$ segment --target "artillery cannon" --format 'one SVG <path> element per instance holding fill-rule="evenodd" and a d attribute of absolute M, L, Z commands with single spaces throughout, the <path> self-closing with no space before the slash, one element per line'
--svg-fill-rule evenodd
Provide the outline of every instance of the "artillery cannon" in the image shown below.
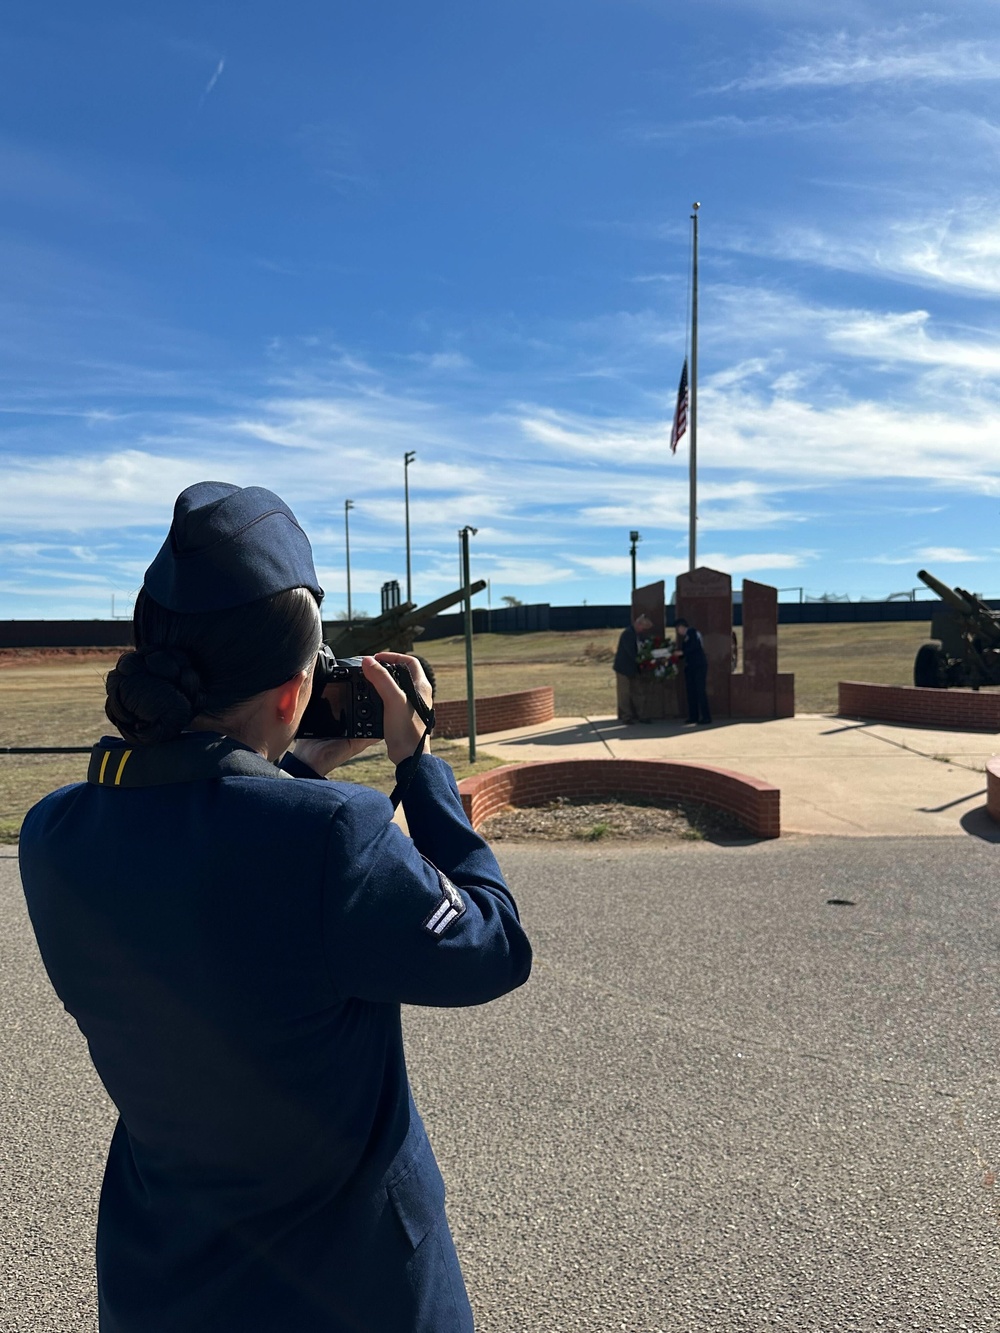
<path fill-rule="evenodd" d="M 977 691 L 981 686 L 1000 685 L 1000 616 L 975 595 L 959 588 L 952 589 L 922 569 L 917 577 L 941 598 L 943 605 L 932 615 L 931 634 L 941 644 L 927 643 L 918 650 L 914 664 L 914 684 L 923 687 L 967 686 Z"/>
<path fill-rule="evenodd" d="M 353 625 L 324 628 L 324 636 L 337 658 L 367 655 L 381 651 L 412 652 L 415 637 L 422 633 L 425 623 L 442 611 L 465 599 L 466 590 L 463 586 L 419 608 L 410 602 L 401 603 L 384 611 L 377 617 L 356 621 Z M 469 598 L 486 588 L 485 580 L 478 580 L 469 585 Z"/>

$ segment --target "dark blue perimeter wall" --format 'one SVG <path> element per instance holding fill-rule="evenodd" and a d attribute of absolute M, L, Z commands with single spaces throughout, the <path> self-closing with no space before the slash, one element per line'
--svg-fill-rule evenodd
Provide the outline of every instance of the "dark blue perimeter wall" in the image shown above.
<path fill-rule="evenodd" d="M 473 608 L 473 632 L 513 633 L 539 631 L 582 631 L 625 627 L 629 623 L 630 609 L 627 605 L 581 606 L 556 606 L 539 604 L 495 609 Z M 13 620 L 0 622 L 0 648 L 121 647 L 131 644 L 131 620 L 100 621 Z M 929 621 L 942 604 L 934 598 L 918 601 L 838 603 L 779 603 L 779 624 L 801 624 Z M 427 625 L 421 641 L 461 635 L 464 631 L 463 613 L 451 613 L 438 616 Z M 738 601 L 733 605 L 734 626 L 742 625 L 742 605 Z M 673 622 L 673 607 L 667 607 L 667 624 Z M 1000 600 L 986 602 L 994 610 L 1000 609 Z"/>
<path fill-rule="evenodd" d="M 627 605 L 583 606 L 554 606 L 539 604 L 490 610 L 478 607 L 473 609 L 473 627 L 475 632 L 513 633 L 536 630 L 579 631 L 627 627 L 631 608 Z M 779 603 L 779 624 L 857 623 L 929 621 L 942 604 L 936 598 L 918 601 L 838 603 Z M 460 635 L 464 632 L 464 621 L 461 612 L 438 616 L 426 629 L 423 640 Z M 736 601 L 733 607 L 733 624 L 742 626 L 742 604 Z M 668 626 L 673 622 L 674 608 L 668 605 L 666 617 Z M 1000 609 L 1000 600 L 986 603 L 993 609 Z"/>

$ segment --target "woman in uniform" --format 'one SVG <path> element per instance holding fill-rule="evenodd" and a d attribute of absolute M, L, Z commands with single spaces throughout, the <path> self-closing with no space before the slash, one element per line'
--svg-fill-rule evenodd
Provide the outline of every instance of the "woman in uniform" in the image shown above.
<path fill-rule="evenodd" d="M 96 1242 L 101 1333 L 465 1333 L 474 1323 L 444 1211 L 444 1185 L 411 1095 L 403 1057 L 400 1004 L 455 1006 L 483 1003 L 524 983 L 530 970 L 530 947 L 494 856 L 467 823 L 449 766 L 418 748 L 424 730 L 383 662 L 406 663 L 426 704 L 431 692 L 416 660 L 389 653 L 363 659 L 365 676 L 383 700 L 386 749 L 398 769 L 412 842 L 392 821 L 389 800 L 364 786 L 320 779 L 366 742 L 292 742 L 309 697 L 321 630 L 318 584 L 308 541 L 286 504 L 267 490 L 207 482 L 185 490 L 135 606 L 135 646 L 108 676 L 107 714 L 122 736 L 95 745 L 87 782 L 57 790 L 28 813 L 19 842 L 22 881 L 42 957 L 56 991 L 86 1037 L 95 1067 L 119 1112 L 101 1194 Z"/>

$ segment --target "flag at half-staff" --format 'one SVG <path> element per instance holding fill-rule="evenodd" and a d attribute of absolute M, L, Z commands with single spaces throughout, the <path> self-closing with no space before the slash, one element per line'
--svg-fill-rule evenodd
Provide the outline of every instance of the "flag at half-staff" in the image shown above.
<path fill-rule="evenodd" d="M 670 439 L 670 447 L 671 453 L 676 453 L 678 443 L 686 431 L 688 420 L 689 397 L 688 378 L 688 365 L 686 357 L 683 366 L 678 390 L 677 399 Z"/>

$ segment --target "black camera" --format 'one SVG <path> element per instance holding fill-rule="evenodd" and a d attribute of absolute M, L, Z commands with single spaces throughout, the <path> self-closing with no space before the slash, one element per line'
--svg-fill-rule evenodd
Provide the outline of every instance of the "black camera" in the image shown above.
<path fill-rule="evenodd" d="M 383 706 L 381 697 L 363 674 L 360 657 L 337 658 L 325 642 L 320 648 L 315 669 L 311 697 L 296 734 L 297 738 L 353 738 L 380 739 L 384 736 Z M 416 691 L 410 671 L 402 664 L 384 663 L 385 667 L 413 704 L 416 697 Z"/>

